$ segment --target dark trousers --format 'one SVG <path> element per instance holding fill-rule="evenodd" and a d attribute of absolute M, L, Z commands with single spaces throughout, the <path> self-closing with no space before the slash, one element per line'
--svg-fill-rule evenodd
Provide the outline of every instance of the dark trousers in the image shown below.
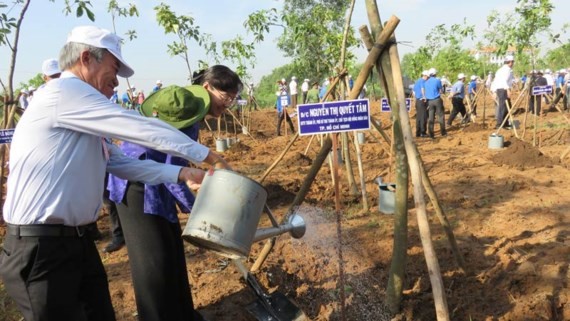
<path fill-rule="evenodd" d="M 297 105 L 297 101 L 298 95 L 296 94 L 291 94 L 291 106 L 294 110 L 295 109 Z"/>
<path fill-rule="evenodd" d="M 420 137 L 422 135 L 426 135 L 427 115 L 427 102 L 420 99 L 416 99 L 416 137 Z"/>
<path fill-rule="evenodd" d="M 302 103 L 305 104 L 307 103 L 307 96 L 308 92 L 307 91 L 303 91 L 302 94 Z"/>
<path fill-rule="evenodd" d="M 498 102 L 497 119 L 496 127 L 498 128 L 502 123 L 505 118 L 506 118 L 508 114 L 507 103 L 508 101 L 509 106 L 512 106 L 510 100 L 507 95 L 507 90 L 503 89 L 497 89 L 496 93 L 497 93 Z M 508 120 L 507 120 L 505 124 L 505 126 L 510 126 L 510 124 Z"/>
<path fill-rule="evenodd" d="M 448 120 L 447 125 L 450 126 L 455 118 L 458 114 L 461 114 L 463 120 L 465 120 L 467 115 L 465 106 L 462 98 L 457 97 L 453 97 L 452 100 L 452 105 L 453 107 Z"/>
<path fill-rule="evenodd" d="M 541 109 L 542 95 L 534 95 L 536 96 L 530 95 L 529 98 L 529 111 L 531 114 L 535 114 L 535 102 L 536 104 L 536 115 L 540 115 Z"/>
<path fill-rule="evenodd" d="M 106 273 L 92 238 L 88 235 L 69 237 L 22 237 L 7 235 L 4 242 L 2 255 L 0 259 L 0 274 L 8 293 L 14 300 L 27 321 L 45 320 L 64 321 L 114 321 L 115 317 L 111 301 Z"/>
<path fill-rule="evenodd" d="M 445 124 L 444 108 L 442 99 L 440 97 L 428 100 L 428 130 L 430 137 L 434 138 L 434 131 L 435 115 L 437 115 L 438 122 L 440 126 L 441 134 L 443 136 L 447 134 Z"/>
<path fill-rule="evenodd" d="M 285 118 L 289 125 L 292 133 L 296 132 L 294 126 L 290 117 L 286 111 L 281 111 L 283 112 L 278 112 L 277 127 L 277 135 L 280 135 L 280 131 L 282 122 Z"/>
<path fill-rule="evenodd" d="M 175 321 L 202 320 L 201 316 L 194 310 L 190 286 L 187 273 L 183 242 L 181 236 L 181 228 L 179 223 L 172 223 L 162 217 L 144 213 L 144 184 L 129 182 L 124 199 L 117 207 L 125 237 L 137 307 L 139 321 Z"/>

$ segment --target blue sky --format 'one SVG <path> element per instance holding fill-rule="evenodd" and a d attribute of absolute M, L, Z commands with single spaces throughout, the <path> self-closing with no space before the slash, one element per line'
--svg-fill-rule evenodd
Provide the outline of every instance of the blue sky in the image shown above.
<path fill-rule="evenodd" d="M 89 24 L 112 30 L 110 14 L 106 12 L 107 0 L 91 0 L 97 20 L 93 23 L 85 17 L 65 16 L 63 12 L 63 0 L 50 1 L 32 1 L 22 25 L 14 84 L 30 79 L 41 70 L 41 63 L 48 58 L 57 58 L 69 32 L 75 26 Z M 493 9 L 502 12 L 512 11 L 516 4 L 516 0 L 487 0 L 469 1 L 427 0 L 378 0 L 381 17 L 385 22 L 391 14 L 398 16 L 401 20 L 396 32 L 399 41 L 409 42 L 409 46 L 399 46 L 400 57 L 424 44 L 426 35 L 435 25 L 461 23 L 465 17 L 470 24 L 474 24 L 480 36 L 486 28 L 486 18 Z M 167 52 L 167 44 L 177 39 L 170 35 L 165 35 L 156 22 L 154 8 L 161 1 L 139 0 L 135 1 L 141 16 L 133 18 L 118 17 L 117 22 L 117 33 L 121 35 L 129 29 L 137 30 L 138 38 L 123 45 L 123 56 L 135 70 L 135 74 L 129 81 L 138 88 L 149 92 L 158 78 L 166 85 L 175 84 L 183 85 L 187 83 L 187 70 L 182 58 L 169 56 Z M 280 8 L 283 1 L 273 0 L 199 0 L 164 0 L 178 15 L 187 14 L 192 16 L 203 32 L 211 34 L 214 40 L 220 41 L 234 38 L 238 34 L 250 39 L 242 25 L 250 13 L 261 9 Z M 276 47 L 276 39 L 283 28 L 275 27 L 263 43 L 256 47 L 257 65 L 252 71 L 253 81 L 257 83 L 263 75 L 270 73 L 273 68 L 288 63 Z M 559 28 L 568 21 L 563 13 L 570 13 L 570 0 L 553 0 L 556 9 L 552 16 L 553 28 Z M 367 23 L 364 0 L 357 0 L 352 25 L 356 28 Z M 9 61 L 9 51 L 4 47 L 0 47 L 0 80 L 7 81 Z M 206 58 L 202 50 L 194 46 L 190 51 L 192 68 L 196 68 L 198 60 Z M 366 54 L 365 49 L 359 48 L 356 53 L 360 60 L 364 61 Z M 124 91 L 127 85 L 125 80 L 120 78 L 120 92 Z M 134 1 L 120 1 L 122 6 Z M 310 78 L 310 75 L 297 75 L 301 78 Z"/>

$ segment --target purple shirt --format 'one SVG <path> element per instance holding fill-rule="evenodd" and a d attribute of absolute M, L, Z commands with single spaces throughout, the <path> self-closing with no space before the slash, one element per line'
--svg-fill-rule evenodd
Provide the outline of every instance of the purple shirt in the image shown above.
<path fill-rule="evenodd" d="M 176 203 L 184 214 L 191 211 L 195 198 L 185 183 L 165 183 L 156 185 L 145 185 L 144 192 L 144 214 L 157 215 L 163 217 L 173 223 L 178 222 Z M 182 166 L 188 166 L 188 161 L 184 159 L 166 154 L 129 142 L 122 142 L 119 147 L 127 156 L 132 158 L 153 160 L 157 162 Z M 128 181 L 110 174 L 107 188 L 110 193 L 109 199 L 116 203 L 121 203 L 126 192 Z M 180 130 L 194 140 L 197 140 L 199 131 L 199 124 L 197 123 L 189 127 Z"/>

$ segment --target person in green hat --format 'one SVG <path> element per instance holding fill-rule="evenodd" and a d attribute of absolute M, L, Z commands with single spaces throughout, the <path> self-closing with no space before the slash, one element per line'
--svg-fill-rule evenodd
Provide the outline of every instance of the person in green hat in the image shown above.
<path fill-rule="evenodd" d="M 185 184 L 173 184 L 147 185 L 133 181 L 128 182 L 112 175 L 109 182 L 110 199 L 116 203 L 126 243 L 137 305 L 138 317 L 139 321 L 203 320 L 202 316 L 194 309 L 187 272 L 180 224 L 177 215 L 177 204 L 182 212 L 190 213 L 194 200 L 194 196 Z M 233 104 L 243 85 L 238 75 L 226 66 L 215 65 L 194 75 L 193 81 L 195 85 L 184 87 L 174 85 L 163 88 L 147 97 L 141 106 L 141 112 L 144 116 L 157 118 L 171 125 L 195 140 L 198 140 L 199 122 L 207 116 L 218 117 Z M 151 159 L 158 162 L 172 164 L 187 163 L 185 160 L 124 141 L 120 147 L 130 157 L 142 159 Z M 216 167 L 232 169 L 221 157 Z"/>

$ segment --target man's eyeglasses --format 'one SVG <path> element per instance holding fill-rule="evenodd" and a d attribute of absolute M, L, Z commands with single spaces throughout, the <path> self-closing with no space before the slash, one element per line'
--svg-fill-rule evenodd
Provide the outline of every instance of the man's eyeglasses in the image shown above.
<path fill-rule="evenodd" d="M 234 104 L 236 100 L 237 96 L 232 97 L 226 93 L 221 91 L 216 88 L 212 87 L 219 95 L 218 97 L 219 97 L 226 106 L 230 106 Z"/>

